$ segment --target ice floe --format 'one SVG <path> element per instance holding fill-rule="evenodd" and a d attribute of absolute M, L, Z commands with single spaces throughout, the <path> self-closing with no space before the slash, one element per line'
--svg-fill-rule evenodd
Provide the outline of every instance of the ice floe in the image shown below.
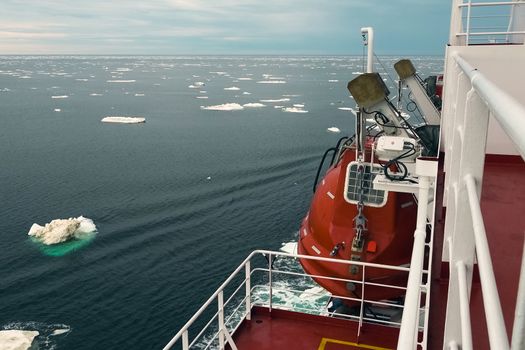
<path fill-rule="evenodd" d="M 285 243 L 282 243 L 282 245 L 280 249 L 282 251 L 289 254 L 297 254 L 297 242 L 289 242 Z"/>
<path fill-rule="evenodd" d="M 251 93 L 249 92 L 244 91 L 242 94 L 245 95 L 251 95 Z"/>
<path fill-rule="evenodd" d="M 103 118 L 102 117 L 101 122 L 108 123 L 115 123 L 130 124 L 145 123 L 145 118 L 143 117 L 127 116 L 107 116 Z"/>
<path fill-rule="evenodd" d="M 290 113 L 308 113 L 308 111 L 301 108 L 293 107 L 286 107 L 282 109 L 282 111 Z"/>
<path fill-rule="evenodd" d="M 103 94 L 97 93 L 93 93 L 89 94 L 89 96 L 103 96 Z"/>
<path fill-rule="evenodd" d="M 33 343 L 35 339 L 40 333 L 36 331 L 16 330 L 0 330 L 0 349 L 5 350 L 25 350 L 33 348 Z"/>
<path fill-rule="evenodd" d="M 331 127 L 327 128 L 327 131 L 334 133 L 339 133 L 342 131 L 339 128 L 335 127 Z"/>
<path fill-rule="evenodd" d="M 242 81 L 249 81 L 253 79 L 249 77 L 240 77 L 242 78 L 237 78 L 237 80 Z"/>
<path fill-rule="evenodd" d="M 67 95 L 54 95 L 56 96 L 51 96 L 52 99 L 64 99 L 70 97 Z"/>
<path fill-rule="evenodd" d="M 337 109 L 344 111 L 349 111 L 353 114 L 356 115 L 357 112 L 356 112 L 354 108 L 350 107 L 340 107 Z"/>
<path fill-rule="evenodd" d="M 303 104 L 293 104 L 293 107 L 302 108 L 306 105 Z"/>
<path fill-rule="evenodd" d="M 208 99 L 208 96 L 196 96 L 197 99 Z"/>
<path fill-rule="evenodd" d="M 137 81 L 135 80 L 120 80 L 116 79 L 118 80 L 108 80 L 105 82 L 112 83 L 133 83 Z"/>
<path fill-rule="evenodd" d="M 339 80 L 335 79 L 332 79 L 328 80 L 328 82 L 335 83 L 335 82 L 339 82 Z"/>
<path fill-rule="evenodd" d="M 79 239 L 88 234 L 96 232 L 96 227 L 92 220 L 81 216 L 76 218 L 62 219 L 56 219 L 42 226 L 34 223 L 27 234 L 34 237 L 44 244 L 51 245 L 61 243 L 73 239 Z"/>
<path fill-rule="evenodd" d="M 257 81 L 258 84 L 286 84 L 287 82 L 283 80 L 264 80 L 260 81 Z"/>
<path fill-rule="evenodd" d="M 201 109 L 206 110 L 225 111 L 230 111 L 243 110 L 244 108 L 243 106 L 237 103 L 224 103 L 226 104 L 207 106 L 201 106 Z"/>
<path fill-rule="evenodd" d="M 230 87 L 224 88 L 224 90 L 232 91 L 236 91 L 240 90 L 240 88 L 235 86 Z"/>
<path fill-rule="evenodd" d="M 267 103 L 283 102 L 287 102 L 291 100 L 288 98 L 282 98 L 280 99 L 263 99 L 259 100 L 260 102 Z"/>
<path fill-rule="evenodd" d="M 134 96 L 137 97 L 142 97 L 146 95 L 143 93 L 135 93 Z"/>
<path fill-rule="evenodd" d="M 252 108 L 257 108 L 263 107 L 267 106 L 261 103 L 247 103 L 243 105 L 243 107 Z"/>
<path fill-rule="evenodd" d="M 54 112 L 61 112 L 61 109 L 60 108 L 56 108 L 55 107 Z"/>
<path fill-rule="evenodd" d="M 90 80 L 86 78 L 78 78 L 74 80 L 77 80 L 75 81 L 86 82 Z"/>

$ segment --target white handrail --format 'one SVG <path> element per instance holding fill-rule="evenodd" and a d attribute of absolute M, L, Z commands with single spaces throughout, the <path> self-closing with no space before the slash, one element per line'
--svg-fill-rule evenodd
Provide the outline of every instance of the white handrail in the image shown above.
<path fill-rule="evenodd" d="M 505 132 L 509 137 L 517 148 L 524 160 L 525 158 L 525 138 L 522 136 L 525 135 L 525 107 L 507 93 L 501 89 L 465 60 L 458 54 L 453 55 L 455 60 L 470 80 L 472 87 L 484 101 L 491 112 Z"/>
<path fill-rule="evenodd" d="M 477 192 L 475 181 L 473 177 L 469 173 L 464 180 L 467 190 L 474 232 L 477 260 L 482 289 L 483 300 L 490 345 L 491 349 L 496 349 L 501 350 L 510 349 L 498 293 L 488 244 Z"/>

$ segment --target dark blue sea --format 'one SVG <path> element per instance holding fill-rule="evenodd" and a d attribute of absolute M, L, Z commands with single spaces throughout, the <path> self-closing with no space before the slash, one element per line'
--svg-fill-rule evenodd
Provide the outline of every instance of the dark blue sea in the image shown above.
<path fill-rule="evenodd" d="M 323 152 L 342 136 L 354 133 L 353 103 L 345 86 L 363 70 L 362 57 L 188 57 L 56 57 L 0 56 L 0 328 L 37 329 L 43 334 L 54 328 L 71 329 L 66 335 L 45 337 L 39 349 L 161 349 L 229 274 L 255 248 L 278 250 L 282 243 L 293 241 L 311 200 L 313 179 Z M 91 218 L 99 230 L 94 240 L 73 250 L 48 249 L 30 240 L 27 233 L 33 223 L 44 224 L 54 219 L 80 216 Z M 422 76 L 443 71 L 442 57 L 414 57 L 414 61 Z M 145 116 L 146 124 L 129 125 L 100 123 L 105 116 Z M 380 57 L 383 64 L 389 68 L 400 57 Z M 384 78 L 395 96 L 394 82 L 383 72 Z M 327 131 L 332 127 L 340 129 L 340 133 Z"/>

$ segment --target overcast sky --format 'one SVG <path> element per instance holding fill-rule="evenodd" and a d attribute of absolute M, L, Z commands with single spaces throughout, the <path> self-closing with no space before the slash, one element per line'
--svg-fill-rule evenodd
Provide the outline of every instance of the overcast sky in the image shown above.
<path fill-rule="evenodd" d="M 0 0 L 0 54 L 285 54 L 360 54 L 362 49 L 359 29 L 363 26 L 374 26 L 377 38 L 376 51 L 380 54 L 443 54 L 448 36 L 451 0 L 143 0 Z"/>

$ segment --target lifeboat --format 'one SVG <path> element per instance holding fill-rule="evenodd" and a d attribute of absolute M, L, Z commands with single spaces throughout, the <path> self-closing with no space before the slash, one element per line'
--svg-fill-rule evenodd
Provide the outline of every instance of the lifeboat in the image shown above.
<path fill-rule="evenodd" d="M 383 189 L 373 180 L 383 180 L 391 184 L 410 185 L 411 177 L 416 158 L 422 156 L 434 156 L 437 152 L 439 133 L 439 112 L 429 98 L 419 105 L 431 119 L 424 120 L 423 125 L 411 126 L 403 114 L 393 106 L 388 98 L 389 92 L 380 75 L 376 73 L 365 73 L 350 82 L 348 88 L 359 107 L 356 117 L 356 135 L 346 140 L 341 139 L 336 147 L 328 150 L 334 152 L 332 162 L 321 181 L 314 188 L 314 194 L 309 211 L 301 224 L 298 243 L 298 253 L 302 255 L 395 266 L 409 267 L 417 214 L 417 200 L 413 193 Z M 367 266 L 363 277 L 363 268 L 361 264 L 341 263 L 311 259 L 300 259 L 301 266 L 320 285 L 349 307 L 354 306 L 362 298 L 373 301 L 396 298 L 403 295 L 408 275 L 405 271 Z M 413 89 L 424 89 L 421 78 L 415 79 L 415 70 L 409 60 L 402 60 L 395 65 L 401 80 Z M 367 282 L 364 297 L 361 288 L 363 280 Z"/>

